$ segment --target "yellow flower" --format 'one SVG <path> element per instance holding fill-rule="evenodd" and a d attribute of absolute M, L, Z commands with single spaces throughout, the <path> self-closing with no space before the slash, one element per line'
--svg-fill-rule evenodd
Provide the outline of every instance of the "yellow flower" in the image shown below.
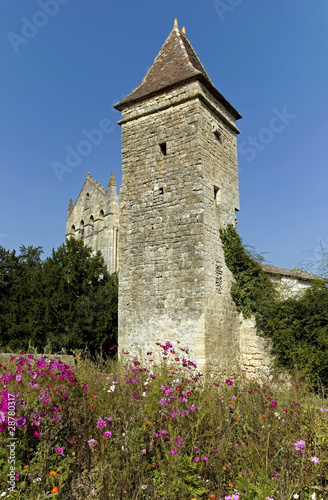
<path fill-rule="evenodd" d="M 72 452 L 72 455 L 75 456 L 75 452 Z"/>

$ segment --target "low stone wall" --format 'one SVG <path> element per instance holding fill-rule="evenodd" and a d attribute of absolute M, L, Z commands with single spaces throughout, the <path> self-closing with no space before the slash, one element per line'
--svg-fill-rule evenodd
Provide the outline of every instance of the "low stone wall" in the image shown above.
<path fill-rule="evenodd" d="M 246 319 L 240 314 L 240 363 L 247 373 L 247 378 L 264 380 L 265 379 L 272 379 L 275 373 L 272 367 L 272 343 L 270 339 L 264 338 L 258 335 L 254 318 Z"/>

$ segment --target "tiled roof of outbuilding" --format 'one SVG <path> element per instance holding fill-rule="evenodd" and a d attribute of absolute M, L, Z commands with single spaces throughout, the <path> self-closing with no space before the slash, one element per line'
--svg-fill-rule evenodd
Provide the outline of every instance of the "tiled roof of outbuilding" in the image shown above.
<path fill-rule="evenodd" d="M 140 84 L 136 89 L 114 106 L 116 109 L 120 110 L 130 103 L 148 98 L 157 93 L 166 89 L 171 88 L 192 80 L 200 80 L 232 115 L 236 120 L 242 117 L 217 90 L 210 79 L 184 32 L 179 30 L 176 22 L 173 29 L 165 42 L 146 75 Z"/>
<path fill-rule="evenodd" d="M 283 275 L 300 279 L 309 280 L 319 279 L 317 278 L 319 277 L 296 268 L 291 270 L 274 266 L 270 265 L 262 264 L 262 269 L 269 274 L 278 275 Z"/>

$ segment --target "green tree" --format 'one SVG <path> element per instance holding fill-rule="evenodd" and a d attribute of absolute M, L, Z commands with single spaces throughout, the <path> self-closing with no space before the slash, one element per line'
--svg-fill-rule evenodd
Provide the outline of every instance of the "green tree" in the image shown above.
<path fill-rule="evenodd" d="M 39 319 L 42 325 L 43 335 L 42 342 L 38 341 L 38 345 L 45 342 L 47 336 L 56 352 L 63 348 L 69 351 L 87 347 L 92 351 L 102 348 L 107 349 L 117 342 L 117 276 L 108 274 L 101 252 L 94 255 L 92 249 L 84 245 L 82 240 L 69 239 L 48 257 L 43 264 L 42 280 L 41 285 L 43 296 L 40 302 Z"/>

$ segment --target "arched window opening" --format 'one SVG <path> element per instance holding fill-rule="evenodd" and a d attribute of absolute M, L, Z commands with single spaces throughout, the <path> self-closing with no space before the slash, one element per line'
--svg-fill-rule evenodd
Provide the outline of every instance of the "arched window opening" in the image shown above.
<path fill-rule="evenodd" d="M 89 223 L 91 230 L 91 234 L 94 230 L 94 218 L 91 214 L 89 221 Z"/>
<path fill-rule="evenodd" d="M 83 239 L 84 237 L 84 222 L 85 221 L 81 220 L 79 232 L 80 239 Z"/>
<path fill-rule="evenodd" d="M 104 226 L 104 212 L 102 209 L 99 214 L 99 230 L 102 230 Z"/>
<path fill-rule="evenodd" d="M 86 193 L 85 202 L 85 209 L 89 208 L 90 204 L 90 197 L 89 193 Z"/>

